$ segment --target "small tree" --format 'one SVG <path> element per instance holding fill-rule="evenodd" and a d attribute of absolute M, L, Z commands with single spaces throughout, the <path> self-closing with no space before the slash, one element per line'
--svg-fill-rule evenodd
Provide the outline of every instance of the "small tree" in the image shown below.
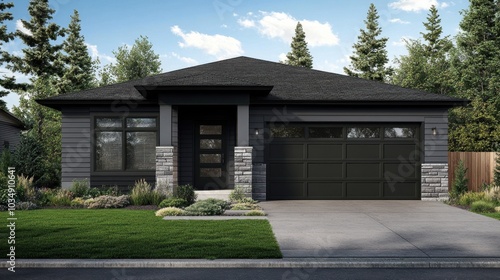
<path fill-rule="evenodd" d="M 466 177 L 467 167 L 466 169 L 464 163 L 461 159 L 455 168 L 455 177 L 454 182 L 452 188 L 451 197 L 456 198 L 467 191 L 468 189 L 468 180 Z"/>
<path fill-rule="evenodd" d="M 496 186 L 500 186 L 500 152 L 497 152 L 496 155 L 496 166 L 494 172 L 494 183 Z"/>
<path fill-rule="evenodd" d="M 283 62 L 286 64 L 296 66 L 303 67 L 311 69 L 313 66 L 313 58 L 310 53 L 307 44 L 306 39 L 305 41 L 306 36 L 302 26 L 300 22 L 298 22 L 295 31 L 295 35 L 292 39 L 291 46 L 291 51 L 286 55 L 287 59 Z"/>

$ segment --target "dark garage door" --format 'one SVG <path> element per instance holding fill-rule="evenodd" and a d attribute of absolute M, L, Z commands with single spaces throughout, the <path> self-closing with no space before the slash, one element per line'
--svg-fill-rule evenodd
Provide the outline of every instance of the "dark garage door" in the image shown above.
<path fill-rule="evenodd" d="M 420 149 L 419 151 L 420 128 L 418 124 L 291 124 L 284 125 L 270 124 L 266 149 L 267 177 L 267 196 L 269 200 L 278 199 L 420 199 Z"/>

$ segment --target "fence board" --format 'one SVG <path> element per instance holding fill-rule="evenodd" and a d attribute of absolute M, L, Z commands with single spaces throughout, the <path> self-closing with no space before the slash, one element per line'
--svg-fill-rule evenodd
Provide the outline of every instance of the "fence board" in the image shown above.
<path fill-rule="evenodd" d="M 468 186 L 471 191 L 480 191 L 483 184 L 492 184 L 494 177 L 494 171 L 496 164 L 496 152 L 448 152 L 449 176 L 449 189 L 451 190 L 455 176 L 455 170 L 459 160 L 463 161 L 467 170 Z"/>

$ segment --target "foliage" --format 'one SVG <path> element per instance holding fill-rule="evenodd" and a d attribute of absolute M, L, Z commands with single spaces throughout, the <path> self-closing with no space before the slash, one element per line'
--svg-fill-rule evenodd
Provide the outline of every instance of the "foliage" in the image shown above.
<path fill-rule="evenodd" d="M 71 206 L 71 202 L 74 198 L 72 193 L 68 190 L 64 189 L 59 189 L 53 196 L 49 197 L 50 203 L 53 206 Z"/>
<path fill-rule="evenodd" d="M 58 193 L 58 189 L 42 188 L 37 190 L 37 202 L 39 206 L 43 206 L 50 205 L 53 197 Z"/>
<path fill-rule="evenodd" d="M 313 58 L 308 49 L 306 39 L 305 41 L 306 36 L 302 26 L 300 22 L 298 22 L 295 31 L 295 35 L 292 39 L 291 46 L 291 51 L 286 55 L 287 59 L 283 63 L 294 66 L 297 66 L 312 69 L 313 65 Z"/>
<path fill-rule="evenodd" d="M 355 50 L 353 55 L 350 56 L 351 64 L 349 67 L 344 67 L 344 72 L 350 76 L 358 77 L 370 80 L 384 81 L 393 74 L 393 69 L 390 67 L 385 67 L 389 60 L 387 54 L 386 46 L 388 39 L 387 37 L 379 38 L 379 36 L 383 33 L 378 21 L 379 17 L 375 4 L 370 4 L 368 12 L 367 19 L 363 22 L 367 25 L 365 30 L 361 29 L 361 33 L 358 37 L 358 42 L 353 45 Z"/>
<path fill-rule="evenodd" d="M 29 201 L 24 201 L 26 202 L 20 202 L 16 203 L 16 210 L 33 210 L 38 208 L 37 204 L 34 203 Z"/>
<path fill-rule="evenodd" d="M 29 178 L 22 175 L 18 175 L 17 178 L 16 187 L 16 191 L 23 194 L 22 201 L 26 201 L 33 202 L 37 201 L 37 192 L 33 185 L 33 181 L 34 179 L 33 177 Z"/>
<path fill-rule="evenodd" d="M 81 208 L 85 207 L 85 200 L 81 197 L 77 197 L 73 199 L 70 204 L 71 208 Z"/>
<path fill-rule="evenodd" d="M 172 216 L 180 216 L 184 215 L 185 210 L 175 207 L 166 207 L 160 209 L 155 212 L 155 215 L 159 217 Z"/>
<path fill-rule="evenodd" d="M 179 198 L 183 199 L 187 201 L 188 205 L 194 204 L 197 198 L 197 195 L 194 190 L 193 186 L 189 185 L 178 185 L 174 190 L 173 197 L 175 198 Z"/>
<path fill-rule="evenodd" d="M 265 212 L 264 212 L 261 210 L 252 210 L 250 211 L 246 213 L 245 212 L 245 216 L 266 216 Z"/>
<path fill-rule="evenodd" d="M 466 192 L 464 193 L 458 197 L 458 204 L 464 206 L 470 206 L 473 202 L 483 200 L 485 200 L 485 193 L 483 192 Z"/>
<path fill-rule="evenodd" d="M 467 170 L 465 167 L 464 163 L 461 159 L 455 168 L 455 177 L 450 196 L 453 198 L 457 198 L 468 190 L 468 179 L 466 178 L 466 174 Z"/>
<path fill-rule="evenodd" d="M 494 171 L 494 184 L 498 187 L 500 187 L 500 152 L 497 152 L 496 155 L 496 163 Z"/>
<path fill-rule="evenodd" d="M 426 22 L 423 23 L 426 29 L 427 33 L 421 33 L 424 41 L 416 40 L 407 40 L 406 43 L 408 54 L 401 57 L 395 60 L 399 67 L 395 71 L 392 81 L 394 84 L 409 88 L 420 89 L 429 92 L 441 94 L 449 94 L 453 92 L 454 85 L 452 77 L 454 73 L 451 68 L 450 52 L 452 51 L 453 45 L 448 36 L 442 37 L 441 19 L 435 6 L 431 6 Z"/>
<path fill-rule="evenodd" d="M 117 196 L 119 197 L 113 196 L 104 195 L 98 197 L 89 199 L 84 201 L 84 206 L 90 209 L 107 208 L 122 208 L 130 204 L 130 197 L 127 195 Z"/>
<path fill-rule="evenodd" d="M 171 197 L 173 198 L 167 198 L 162 201 L 162 202 L 157 206 L 161 208 L 170 207 L 183 208 L 189 206 L 186 200 L 181 198 L 175 198 Z"/>
<path fill-rule="evenodd" d="M 82 179 L 84 180 L 73 180 L 70 190 L 74 195 L 76 197 L 82 197 L 89 194 L 89 183 L 87 179 Z"/>
<path fill-rule="evenodd" d="M 499 213 L 500 213 L 500 206 L 496 206 L 498 207 L 495 207 L 495 211 Z M 500 218 L 499 217 L 499 219 L 500 219 Z"/>
<path fill-rule="evenodd" d="M 484 201 L 480 200 L 482 201 L 476 201 L 471 204 L 471 208 L 469 209 L 473 212 L 480 213 L 490 213 L 495 212 L 495 204 L 491 202 Z"/>
<path fill-rule="evenodd" d="M 81 33 L 81 28 L 79 14 L 76 9 L 71 17 L 71 21 L 67 30 L 68 35 L 66 39 L 63 43 L 63 51 L 62 60 L 64 63 L 64 73 L 62 77 L 58 82 L 57 89 L 59 93 L 67 93 L 91 88 L 95 86 L 94 82 L 96 69 L 95 70 L 96 62 L 93 62 L 89 54 L 87 45 L 85 43 L 85 39 Z"/>
<path fill-rule="evenodd" d="M 235 186 L 235 188 L 230 192 L 229 197 L 229 201 L 232 202 L 239 202 L 245 198 L 246 198 L 246 194 L 244 188 L 243 188 L 240 186 Z"/>
<path fill-rule="evenodd" d="M 156 190 L 153 190 L 151 185 L 144 179 L 140 179 L 139 181 L 136 181 L 131 193 L 130 198 L 133 205 L 158 205 L 167 196 Z"/>
<path fill-rule="evenodd" d="M 103 85 L 128 81 L 142 78 L 156 74 L 159 74 L 162 70 L 159 55 L 154 52 L 152 43 L 148 39 L 146 36 L 140 36 L 135 42 L 130 50 L 126 45 L 119 47 L 117 51 L 113 51 L 117 62 L 106 67 L 101 70 L 101 78 L 100 85 Z"/>
<path fill-rule="evenodd" d="M 232 204 L 231 206 L 231 210 L 260 210 L 261 208 L 261 207 L 254 203 L 250 203 L 246 202 L 248 203 L 240 203 Z"/>
<path fill-rule="evenodd" d="M 4 3 L 3 0 L 0 4 L 0 55 L 1 55 L 0 60 L 0 64 L 1 66 L 4 62 L 3 54 L 1 52 L 3 52 L 3 44 L 8 42 L 14 39 L 14 34 L 7 31 L 7 26 L 3 23 L 6 21 L 12 21 L 13 19 L 12 13 L 7 10 L 15 6 L 13 3 Z M 4 88 L 9 88 L 8 85 L 9 83 L 13 84 L 15 80 L 14 77 L 7 77 L 4 75 L 0 79 L 0 85 Z M 0 92 L 0 98 L 1 98 L 9 94 L 9 91 L 1 89 Z M 0 109 L 7 109 L 5 101 L 0 99 Z"/>
<path fill-rule="evenodd" d="M 500 203 L 500 186 L 495 186 L 485 191 L 485 197 L 490 200 L 495 202 Z"/>
<path fill-rule="evenodd" d="M 193 216 L 202 216 L 219 215 L 223 214 L 230 204 L 226 201 L 218 199 L 208 198 L 210 199 L 202 200 L 198 201 L 191 205 L 185 208 L 185 214 Z"/>
<path fill-rule="evenodd" d="M 10 150 L 8 149 L 3 149 L 2 153 L 0 157 L 0 173 L 7 174 L 8 168 L 9 167 L 11 167 L 13 162 Z"/>

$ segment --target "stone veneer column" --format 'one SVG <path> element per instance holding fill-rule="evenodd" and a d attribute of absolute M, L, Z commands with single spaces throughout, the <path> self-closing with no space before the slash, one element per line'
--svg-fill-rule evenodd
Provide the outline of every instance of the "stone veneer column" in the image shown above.
<path fill-rule="evenodd" d="M 448 163 L 424 163 L 421 167 L 421 199 L 427 201 L 441 201 L 445 200 L 449 198 L 448 187 Z"/>
<path fill-rule="evenodd" d="M 168 194 L 171 194 L 175 185 L 177 184 L 177 173 L 176 150 L 174 146 L 156 146 L 156 187 Z"/>
<path fill-rule="evenodd" d="M 252 176 L 252 193 L 253 199 L 262 201 L 266 200 L 266 164 L 260 163 L 258 163 L 253 165 Z"/>
<path fill-rule="evenodd" d="M 252 197 L 252 153 L 253 147 L 245 146 L 238 146 L 234 148 L 234 183 L 235 187 L 242 187 L 247 197 Z"/>

